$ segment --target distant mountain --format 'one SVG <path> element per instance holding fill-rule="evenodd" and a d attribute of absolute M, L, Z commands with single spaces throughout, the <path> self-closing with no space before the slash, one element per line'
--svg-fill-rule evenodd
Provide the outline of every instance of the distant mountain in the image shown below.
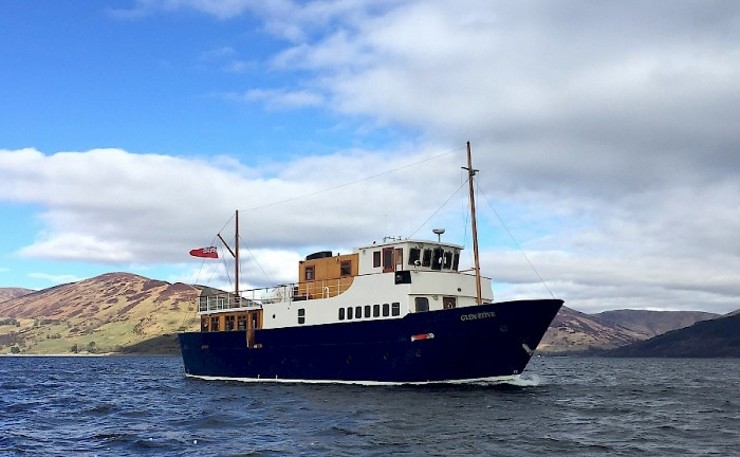
<path fill-rule="evenodd" d="M 645 339 L 665 333 L 672 330 L 688 327 L 697 322 L 716 318 L 721 316 L 718 314 L 705 312 L 689 311 L 664 311 L 630 310 L 624 309 L 603 312 L 591 315 L 589 316 L 595 320 L 606 325 L 617 326 L 625 328 L 643 335 Z"/>
<path fill-rule="evenodd" d="M 22 288 L 8 287 L 0 287 L 0 303 L 10 299 L 14 298 L 34 292 L 34 290 Z"/>
<path fill-rule="evenodd" d="M 563 306 L 553 321 L 538 348 L 542 353 L 580 353 L 597 350 L 612 349 L 628 345 L 635 342 L 646 340 L 661 333 L 689 326 L 698 321 L 716 318 L 717 314 L 701 312 L 625 310 L 610 311 L 594 314 L 585 314 Z"/>
<path fill-rule="evenodd" d="M 690 327 L 671 331 L 665 334 L 657 336 L 646 341 L 637 342 L 624 347 L 605 352 L 603 355 L 615 357 L 695 357 L 699 358 L 718 357 L 740 357 L 740 312 L 736 311 L 725 316 L 711 320 L 698 322 Z"/>
<path fill-rule="evenodd" d="M 198 288 L 180 283 L 173 284 L 127 273 L 110 273 L 88 279 L 33 292 L 0 302 L 0 353 L 16 352 L 27 353 L 109 352 L 141 343 L 155 337 L 198 328 L 195 306 L 199 292 Z"/>

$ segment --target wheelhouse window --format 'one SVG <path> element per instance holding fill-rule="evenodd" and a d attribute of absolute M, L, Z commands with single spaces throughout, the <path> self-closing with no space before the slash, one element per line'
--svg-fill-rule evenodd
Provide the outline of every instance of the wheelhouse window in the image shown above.
<path fill-rule="evenodd" d="M 459 267 L 459 264 L 460 256 L 459 252 L 455 252 L 453 259 L 453 270 L 458 271 Z"/>
<path fill-rule="evenodd" d="M 431 266 L 432 256 L 432 250 L 430 249 L 424 249 L 423 254 L 422 262 L 422 266 L 426 267 L 430 267 Z"/>
<path fill-rule="evenodd" d="M 440 248 L 435 248 L 433 251 L 433 255 L 431 267 L 434 270 L 439 270 L 442 268 L 444 251 Z"/>
<path fill-rule="evenodd" d="M 416 265 L 418 261 L 420 263 L 421 250 L 418 248 L 410 248 L 409 250 L 409 254 L 408 265 Z"/>
<path fill-rule="evenodd" d="M 396 316 L 400 315 L 400 303 L 396 302 L 393 302 L 391 306 L 391 312 L 392 316 Z"/>
<path fill-rule="evenodd" d="M 445 251 L 444 254 L 444 261 L 443 268 L 448 270 L 452 268 L 453 259 L 453 255 L 451 251 Z"/>
<path fill-rule="evenodd" d="M 340 267 L 340 276 L 342 277 L 351 276 L 352 273 L 351 262 L 350 260 L 345 260 L 341 262 Z"/>
<path fill-rule="evenodd" d="M 429 301 L 427 297 L 415 297 L 415 312 L 425 312 L 429 311 Z"/>
<path fill-rule="evenodd" d="M 297 310 L 298 324 L 304 324 L 305 322 L 305 308 L 301 308 Z"/>
<path fill-rule="evenodd" d="M 305 275 L 304 277 L 307 281 L 315 279 L 315 268 L 312 264 L 312 266 L 306 266 L 305 269 Z"/>
<path fill-rule="evenodd" d="M 373 254 L 373 267 L 376 268 L 381 266 L 381 252 L 379 251 L 374 251 Z"/>
<path fill-rule="evenodd" d="M 403 269 L 403 249 L 401 248 L 396 248 L 395 250 L 395 254 L 396 270 L 400 270 Z"/>

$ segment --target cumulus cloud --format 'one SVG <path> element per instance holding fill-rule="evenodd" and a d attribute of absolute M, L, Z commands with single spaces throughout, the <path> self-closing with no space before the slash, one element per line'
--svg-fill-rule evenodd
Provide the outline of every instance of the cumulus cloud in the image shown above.
<path fill-rule="evenodd" d="M 251 215 L 265 230 L 254 235 L 257 247 L 340 246 L 377 237 L 379 233 L 412 233 L 411 220 L 425 220 L 430 201 L 442 203 L 460 182 L 439 171 L 459 162 L 447 158 L 347 188 L 282 205 L 269 203 L 312 193 L 434 155 L 472 139 L 481 189 L 553 290 L 575 308 L 593 310 L 615 307 L 730 310 L 740 307 L 740 225 L 738 172 L 740 168 L 740 26 L 740 7 L 735 2 L 633 1 L 610 3 L 465 0 L 453 3 L 441 1 L 214 2 L 205 0 L 139 0 L 136 10 L 149 12 L 194 9 L 224 20 L 252 13 L 282 45 L 267 61 L 270 71 L 301 75 L 293 87 L 280 78 L 281 87 L 244 87 L 238 98 L 274 109 L 325 108 L 342 116 L 369 119 L 373 126 L 404 126 L 420 135 L 421 152 L 402 147 L 386 151 L 339 151 L 327 157 L 308 157 L 271 168 L 222 168 L 211 163 L 114 151 L 46 154 L 31 150 L 3 153 L 4 167 L 17 167 L 0 180 L 1 196 L 44 204 L 46 231 L 34 246 L 51 246 L 64 235 L 80 236 L 82 246 L 93 246 L 100 238 L 121 240 L 119 248 L 134 257 L 175 259 L 175 247 L 197 238 L 233 208 L 256 208 Z M 491 223 L 484 263 L 511 297 L 543 292 L 504 231 Z M 54 185 L 58 193 L 33 187 L 38 182 Z M 225 48 L 222 53 L 238 55 L 239 48 Z M 354 193 L 363 197 L 358 207 Z"/>

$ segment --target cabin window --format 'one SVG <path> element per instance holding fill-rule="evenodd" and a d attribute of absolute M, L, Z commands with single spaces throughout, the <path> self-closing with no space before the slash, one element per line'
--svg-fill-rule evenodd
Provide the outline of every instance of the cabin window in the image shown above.
<path fill-rule="evenodd" d="M 396 316 L 400 315 L 400 303 L 398 302 L 393 302 L 391 306 L 391 312 L 392 316 Z"/>
<path fill-rule="evenodd" d="M 424 249 L 422 261 L 422 266 L 426 267 L 430 267 L 431 265 L 432 254 L 432 250 L 430 249 Z"/>
<path fill-rule="evenodd" d="M 340 320 L 344 320 L 345 318 L 345 308 L 339 308 L 338 315 L 338 319 Z"/>
<path fill-rule="evenodd" d="M 213 331 L 219 331 L 219 316 L 212 316 L 211 319 L 211 323 L 210 330 Z"/>
<path fill-rule="evenodd" d="M 380 315 L 380 305 L 378 304 L 374 304 L 373 307 L 373 317 L 379 317 Z"/>
<path fill-rule="evenodd" d="M 383 272 L 389 272 L 394 271 L 394 265 L 395 267 L 394 258 L 394 248 L 385 248 L 382 250 L 383 260 Z"/>
<path fill-rule="evenodd" d="M 349 320 L 353 319 L 353 312 L 354 308 L 350 307 L 348 307 L 347 310 L 347 319 Z"/>
<path fill-rule="evenodd" d="M 446 251 L 444 254 L 444 261 L 443 268 L 449 270 L 452 266 L 453 261 L 452 263 L 453 256 L 451 251 Z"/>
<path fill-rule="evenodd" d="M 459 252 L 455 252 L 453 259 L 453 265 L 452 269 L 455 271 L 457 271 L 459 267 L 459 264 L 460 256 Z"/>
<path fill-rule="evenodd" d="M 364 308 L 364 317 L 366 318 L 370 318 L 371 316 L 371 306 L 369 305 L 365 305 Z"/>
<path fill-rule="evenodd" d="M 225 330 L 227 331 L 231 331 L 235 329 L 235 316 L 231 315 L 227 315 L 229 316 L 225 316 Z"/>
<path fill-rule="evenodd" d="M 409 256 L 408 265 L 416 265 L 416 261 L 420 263 L 421 250 L 418 248 L 410 248 L 409 252 Z"/>
<path fill-rule="evenodd" d="M 355 317 L 359 319 L 360 318 L 362 318 L 362 308 L 361 306 L 357 306 L 356 308 L 355 306 Z"/>
<path fill-rule="evenodd" d="M 435 248 L 433 251 L 433 255 L 431 267 L 434 270 L 440 270 L 442 267 L 444 251 L 440 248 Z"/>
<path fill-rule="evenodd" d="M 403 269 L 403 249 L 401 248 L 397 248 L 396 247 L 395 252 L 396 270 L 400 270 Z"/>
<path fill-rule="evenodd" d="M 351 265 L 351 261 L 349 260 L 345 260 L 341 262 L 340 267 L 340 276 L 343 277 L 347 276 L 351 276 L 352 272 Z"/>
<path fill-rule="evenodd" d="M 305 322 L 305 308 L 299 308 L 297 312 L 298 320 L 298 324 L 304 324 Z"/>
<path fill-rule="evenodd" d="M 247 320 L 246 315 L 239 315 L 237 318 L 237 330 L 246 330 L 247 322 Z"/>
<path fill-rule="evenodd" d="M 390 314 L 390 306 L 388 303 L 384 303 L 382 309 L 382 313 L 383 317 L 388 317 Z"/>
<path fill-rule="evenodd" d="M 305 280 L 309 281 L 314 279 L 315 277 L 315 271 L 314 266 L 306 266 L 305 269 Z"/>
<path fill-rule="evenodd" d="M 209 329 L 208 323 L 208 319 L 207 317 L 203 317 L 201 320 L 201 331 L 207 332 Z"/>
<path fill-rule="evenodd" d="M 374 251 L 373 254 L 373 267 L 376 268 L 377 268 L 381 266 L 381 252 L 379 251 Z"/>
<path fill-rule="evenodd" d="M 415 297 L 415 312 L 425 312 L 429 311 L 429 301 L 427 297 Z"/>

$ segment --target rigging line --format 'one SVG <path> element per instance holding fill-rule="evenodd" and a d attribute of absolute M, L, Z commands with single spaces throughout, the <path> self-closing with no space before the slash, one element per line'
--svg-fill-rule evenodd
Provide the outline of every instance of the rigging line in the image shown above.
<path fill-rule="evenodd" d="M 485 195 L 480 187 L 476 184 L 479 195 L 481 195 L 495 215 L 504 229 L 515 244 L 517 248 L 520 252 L 545 288 L 552 297 L 555 298 L 554 294 L 548 286 L 546 282 L 535 267 L 528 257 L 518 241 L 513 235 L 506 225 L 503 220 L 490 202 Z"/>
<path fill-rule="evenodd" d="M 428 219 L 423 222 L 420 226 L 409 235 L 406 239 L 410 239 L 413 236 L 433 218 L 455 195 L 459 193 L 461 189 L 467 181 L 467 180 L 461 184 L 442 204 L 439 208 L 438 208 L 430 215 Z"/>
<path fill-rule="evenodd" d="M 272 280 L 262 267 L 257 258 L 252 251 L 248 246 L 245 246 L 245 247 L 256 264 L 262 273 L 270 284 L 274 284 Z"/>
<path fill-rule="evenodd" d="M 442 157 L 461 150 L 463 148 L 458 148 L 428 158 L 393 169 L 380 172 L 376 174 L 364 177 L 357 180 L 341 184 L 302 195 L 249 208 L 242 211 L 252 211 L 290 202 L 298 200 L 319 194 L 331 191 L 366 181 L 407 168 Z"/>

